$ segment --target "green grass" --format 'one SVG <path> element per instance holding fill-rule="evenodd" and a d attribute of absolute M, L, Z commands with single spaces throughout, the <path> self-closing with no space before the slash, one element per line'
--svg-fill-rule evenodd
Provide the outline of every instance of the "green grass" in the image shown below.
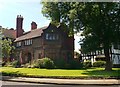
<path fill-rule="evenodd" d="M 41 69 L 33 68 L 35 69 L 29 68 L 18 68 L 6 67 L 2 67 L 1 69 L 0 67 L 0 72 L 2 72 L 4 76 L 5 75 L 14 75 L 23 76 L 38 77 L 70 77 L 74 78 L 87 77 L 101 77 L 105 78 L 108 77 L 106 78 L 111 77 L 120 77 L 120 68 L 113 68 L 113 71 L 104 71 L 104 68 L 98 68 L 82 69 L 76 69 L 78 70 L 70 69 L 66 70 L 68 69 Z"/>

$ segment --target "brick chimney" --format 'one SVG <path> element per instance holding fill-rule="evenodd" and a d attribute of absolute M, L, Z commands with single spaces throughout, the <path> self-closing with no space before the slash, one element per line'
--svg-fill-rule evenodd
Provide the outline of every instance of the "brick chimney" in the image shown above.
<path fill-rule="evenodd" d="M 31 26 L 31 30 L 37 29 L 37 25 L 36 22 L 32 21 Z"/>
<path fill-rule="evenodd" d="M 19 37 L 23 35 L 24 30 L 22 29 L 23 23 L 23 17 L 21 15 L 17 15 L 16 22 L 16 37 Z"/>

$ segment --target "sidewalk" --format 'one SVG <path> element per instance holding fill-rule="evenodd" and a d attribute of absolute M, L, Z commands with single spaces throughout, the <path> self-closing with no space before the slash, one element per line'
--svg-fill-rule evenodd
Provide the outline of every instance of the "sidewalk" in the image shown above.
<path fill-rule="evenodd" d="M 120 80 L 114 79 L 105 79 L 95 80 L 97 79 L 93 80 L 94 79 L 90 80 L 78 79 L 59 79 L 45 78 L 32 78 L 20 77 L 16 77 L 2 76 L 2 80 L 4 81 L 8 81 L 23 82 L 35 83 L 50 84 L 56 84 L 71 85 L 120 85 Z"/>

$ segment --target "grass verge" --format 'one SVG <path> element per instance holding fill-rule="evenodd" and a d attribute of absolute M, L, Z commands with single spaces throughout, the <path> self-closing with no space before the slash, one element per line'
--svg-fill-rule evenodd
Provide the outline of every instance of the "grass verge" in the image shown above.
<path fill-rule="evenodd" d="M 119 78 L 120 76 L 120 68 L 113 68 L 113 70 L 111 71 L 104 71 L 104 68 L 98 68 L 82 69 L 75 69 L 77 70 L 73 69 L 45 69 L 29 68 L 19 68 L 5 67 L 1 67 L 0 70 L 1 73 L 2 71 L 2 75 L 7 76 L 18 76 L 23 77 L 21 76 L 26 77 L 39 77 L 43 78 L 41 77 L 54 78 L 69 78 L 70 80 L 70 78 L 74 79 L 72 78 L 76 79 L 74 78 L 79 79 L 77 78 L 82 79 L 98 79 L 113 78 Z"/>

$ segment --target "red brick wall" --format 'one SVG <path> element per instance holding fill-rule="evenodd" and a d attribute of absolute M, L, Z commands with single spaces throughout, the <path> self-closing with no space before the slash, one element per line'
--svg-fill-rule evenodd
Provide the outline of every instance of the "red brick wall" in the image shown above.
<path fill-rule="evenodd" d="M 23 17 L 20 15 L 18 15 L 16 21 L 16 37 L 22 36 L 24 31 L 22 28 L 23 24 Z"/>

